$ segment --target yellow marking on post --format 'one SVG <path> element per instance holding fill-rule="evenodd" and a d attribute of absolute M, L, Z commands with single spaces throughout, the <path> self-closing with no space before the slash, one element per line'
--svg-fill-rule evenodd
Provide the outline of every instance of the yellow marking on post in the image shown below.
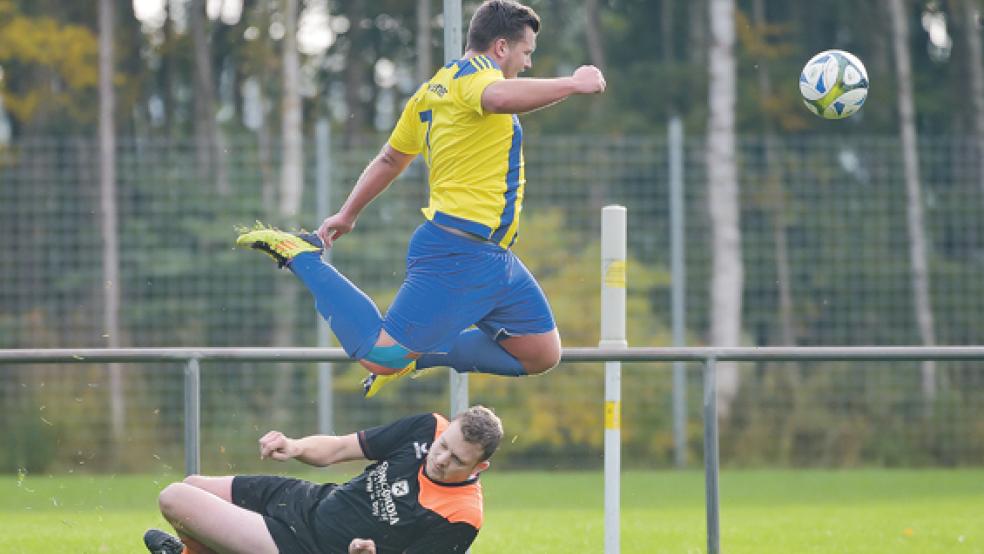
<path fill-rule="evenodd" d="M 613 260 L 608 266 L 605 271 L 604 282 L 605 286 L 611 288 L 626 288 L 626 273 L 627 265 L 625 260 Z"/>
<path fill-rule="evenodd" d="M 615 430 L 620 429 L 621 425 L 621 401 L 606 401 L 605 406 L 605 428 Z"/>

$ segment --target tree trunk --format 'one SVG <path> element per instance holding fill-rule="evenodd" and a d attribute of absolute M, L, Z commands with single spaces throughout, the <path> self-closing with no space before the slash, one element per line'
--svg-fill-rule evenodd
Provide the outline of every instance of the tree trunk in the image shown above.
<path fill-rule="evenodd" d="M 209 40 L 205 21 L 206 17 L 204 0 L 192 0 L 190 7 L 189 23 L 194 52 L 194 67 L 195 107 L 196 153 L 198 157 L 199 174 L 203 182 L 208 182 L 214 178 L 216 182 L 216 190 L 221 197 L 227 195 L 230 191 L 225 165 L 225 145 L 216 120 L 215 99 L 216 95 Z"/>
<path fill-rule="evenodd" d="M 977 160 L 978 178 L 981 192 L 984 196 L 984 60 L 982 60 L 982 30 L 984 13 L 978 8 L 979 4 L 973 0 L 963 0 L 968 52 L 967 65 L 967 73 L 970 77 L 971 103 L 977 147 Z"/>
<path fill-rule="evenodd" d="M 348 33 L 349 47 L 349 54 L 346 59 L 347 65 L 345 72 L 345 97 L 348 114 L 345 125 L 344 146 L 349 147 L 353 145 L 356 138 L 365 129 L 366 113 L 362 96 L 362 90 L 366 83 L 365 79 L 366 67 L 363 51 L 366 47 L 366 30 L 362 28 L 362 21 L 365 17 L 365 11 L 364 0 L 352 0 L 350 4 L 349 16 L 352 23 Z"/>
<path fill-rule="evenodd" d="M 768 197 L 768 205 L 772 212 L 772 227 L 775 249 L 775 260 L 778 295 L 780 334 L 780 344 L 786 346 L 794 346 L 796 341 L 795 323 L 793 313 L 791 274 L 786 234 L 787 228 L 785 213 L 786 207 L 786 196 L 780 162 L 775 154 L 778 141 L 774 131 L 774 126 L 769 119 L 765 126 L 765 149 L 766 185 Z M 761 98 L 772 98 L 773 94 L 767 59 L 760 59 L 758 63 L 758 86 Z M 752 7 L 753 22 L 763 34 L 767 23 L 765 9 L 765 0 L 753 0 Z M 795 366 L 791 366 L 788 371 L 795 371 Z"/>
<path fill-rule="evenodd" d="M 709 0 L 710 30 L 709 59 L 709 117 L 706 159 L 708 182 L 708 196 L 712 241 L 712 263 L 710 331 L 712 346 L 736 346 L 740 343 L 743 272 L 741 245 L 739 191 L 737 179 L 735 134 L 736 73 L 735 46 L 735 11 L 734 0 Z M 718 409 L 722 418 L 726 418 L 740 385 L 737 364 L 731 363 L 718 363 Z"/>
<path fill-rule="evenodd" d="M 604 73 L 606 65 L 605 54 L 603 40 L 603 34 L 600 28 L 600 14 L 598 0 L 585 0 L 585 8 L 586 16 L 585 27 L 588 51 L 591 64 L 596 66 Z"/>
<path fill-rule="evenodd" d="M 99 125 L 100 206 L 102 250 L 102 283 L 104 294 L 103 326 L 108 348 L 120 347 L 119 309 L 121 285 L 120 281 L 115 166 L 116 140 L 114 123 L 115 95 L 113 85 L 114 63 L 114 31 L 115 17 L 113 0 L 99 0 Z M 110 393 L 111 423 L 114 453 L 121 447 L 124 437 L 125 401 L 122 368 L 119 364 L 110 364 L 108 368 Z"/>
<path fill-rule="evenodd" d="M 176 55 L 163 56 L 160 70 L 161 80 L 158 86 L 158 92 L 161 98 L 163 108 L 163 128 L 167 137 L 172 139 L 176 134 L 177 121 L 175 117 L 176 105 L 174 81 L 176 80 L 177 68 Z M 171 7 L 169 2 L 165 2 L 163 8 L 165 12 L 162 30 L 165 45 L 171 45 L 176 39 L 176 34 L 174 30 L 174 24 L 171 17 Z"/>
<path fill-rule="evenodd" d="M 928 347 L 936 344 L 930 293 L 930 279 L 920 178 L 909 45 L 908 16 L 903 0 L 889 0 L 889 9 L 892 23 L 897 83 L 897 95 L 900 123 L 903 163 L 907 197 L 907 219 L 910 244 L 911 273 L 916 321 L 922 343 Z M 936 388 L 935 362 L 926 360 L 922 365 L 922 383 L 924 396 L 928 402 L 935 398 Z"/>
<path fill-rule="evenodd" d="M 281 223 L 290 229 L 298 226 L 303 190 L 303 167 L 302 102 L 299 90 L 299 61 L 296 41 L 298 0 L 284 0 L 285 35 L 283 41 L 282 155 L 279 212 Z M 296 289 L 292 287 L 279 287 L 276 294 L 275 329 L 274 342 L 276 346 L 291 346 L 294 341 L 293 325 L 297 302 Z M 293 379 L 293 365 L 279 364 L 272 397 L 274 410 L 273 417 L 276 422 L 287 422 L 290 414 L 288 408 L 291 404 L 288 400 Z"/>
<path fill-rule="evenodd" d="M 701 1 L 692 1 L 687 3 L 688 11 L 689 32 L 688 43 L 688 61 L 699 66 L 707 63 L 708 34 L 708 12 L 707 14 L 708 3 Z"/>
<path fill-rule="evenodd" d="M 422 83 L 430 78 L 433 68 L 432 52 L 431 13 L 431 0 L 417 0 L 416 9 L 417 32 L 416 39 L 416 79 L 418 83 Z"/>
<path fill-rule="evenodd" d="M 303 189 L 303 148 L 302 125 L 302 102 L 300 91 L 299 59 L 296 40 L 298 0 L 285 0 L 285 35 L 283 41 L 283 89 L 282 112 L 282 148 L 280 215 L 284 222 L 296 224 L 300 211 Z"/>
<path fill-rule="evenodd" d="M 674 50 L 673 46 L 674 42 L 674 5 L 676 0 L 662 0 L 661 7 L 661 30 L 660 34 L 661 40 L 662 59 L 664 63 L 672 63 L 674 60 Z"/>

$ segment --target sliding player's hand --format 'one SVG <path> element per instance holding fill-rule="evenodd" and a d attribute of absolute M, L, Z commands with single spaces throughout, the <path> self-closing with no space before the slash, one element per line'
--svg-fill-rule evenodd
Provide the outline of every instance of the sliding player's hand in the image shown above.
<path fill-rule="evenodd" d="M 317 234 L 326 248 L 332 247 L 334 241 L 343 235 L 351 231 L 355 225 L 355 219 L 339 212 L 325 219 L 319 228 Z"/>
<path fill-rule="evenodd" d="M 270 431 L 259 439 L 260 453 L 261 459 L 271 458 L 280 461 L 285 461 L 295 457 L 299 454 L 295 441 L 278 431 Z"/>
<path fill-rule="evenodd" d="M 350 544 L 348 550 L 349 554 L 376 554 L 376 550 L 374 540 L 368 539 L 354 538 Z"/>

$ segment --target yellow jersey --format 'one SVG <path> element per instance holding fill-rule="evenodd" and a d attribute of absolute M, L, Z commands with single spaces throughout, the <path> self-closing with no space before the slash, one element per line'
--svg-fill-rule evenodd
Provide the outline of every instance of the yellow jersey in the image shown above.
<path fill-rule="evenodd" d="M 442 68 L 409 99 L 388 141 L 391 147 L 405 154 L 422 154 L 429 168 L 429 205 L 421 210 L 428 220 L 477 235 L 506 249 L 515 242 L 524 193 L 525 179 L 522 146 L 522 128 L 516 115 L 484 113 L 481 103 L 482 93 L 488 85 L 504 78 L 502 71 L 489 56 L 480 55 L 469 59 L 455 60 Z"/>

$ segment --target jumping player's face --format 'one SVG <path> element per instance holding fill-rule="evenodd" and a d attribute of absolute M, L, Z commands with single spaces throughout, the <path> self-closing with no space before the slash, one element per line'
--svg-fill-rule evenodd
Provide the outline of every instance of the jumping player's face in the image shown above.
<path fill-rule="evenodd" d="M 434 442 L 429 449 L 425 463 L 425 471 L 431 479 L 443 482 L 462 482 L 489 466 L 489 462 L 481 460 L 482 450 L 480 445 L 467 442 L 464 438 L 458 422 L 454 420 Z"/>
<path fill-rule="evenodd" d="M 506 79 L 515 78 L 522 72 L 532 67 L 532 55 L 536 47 L 536 36 L 531 27 L 524 27 L 524 36 L 515 42 L 510 43 L 504 39 L 498 39 L 501 41 L 496 46 L 502 58 L 500 66 Z"/>

